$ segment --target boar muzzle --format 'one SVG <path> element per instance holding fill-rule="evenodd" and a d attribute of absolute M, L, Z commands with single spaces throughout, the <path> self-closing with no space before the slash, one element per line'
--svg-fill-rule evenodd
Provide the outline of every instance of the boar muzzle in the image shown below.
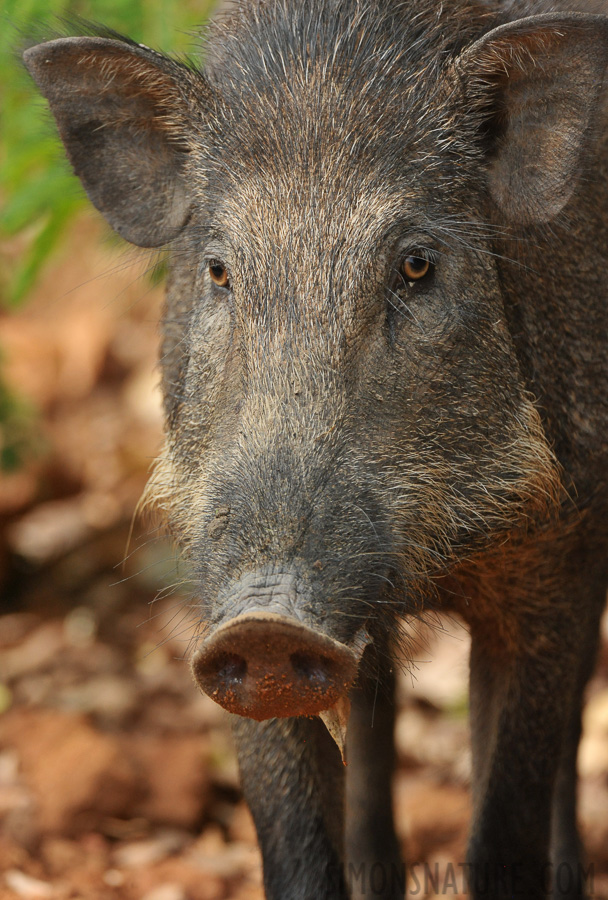
<path fill-rule="evenodd" d="M 192 662 L 193 676 L 202 690 L 228 711 L 258 720 L 279 717 L 315 715 L 331 707 L 347 693 L 356 677 L 360 654 L 332 638 L 282 614 L 264 611 L 251 611 L 239 615 L 223 624 L 203 642 L 194 655 Z"/>

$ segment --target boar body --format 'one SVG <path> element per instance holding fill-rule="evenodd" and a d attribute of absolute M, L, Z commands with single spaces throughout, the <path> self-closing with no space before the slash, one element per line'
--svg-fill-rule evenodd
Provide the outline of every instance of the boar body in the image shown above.
<path fill-rule="evenodd" d="M 26 50 L 25 61 L 51 105 L 70 159 L 91 199 L 118 232 L 140 246 L 170 245 L 171 263 L 161 359 L 167 442 L 150 489 L 189 560 L 198 589 L 202 638 L 192 666 L 201 687 L 233 713 L 244 789 L 259 832 L 268 900 L 403 896 L 401 860 L 391 813 L 393 663 L 408 664 L 407 640 L 399 624 L 445 608 L 459 613 L 471 629 L 471 713 L 474 813 L 469 849 L 470 891 L 475 898 L 583 898 L 575 807 L 576 765 L 582 693 L 593 667 L 607 578 L 606 529 L 606 137 L 603 86 L 608 54 L 608 20 L 545 5 L 324 0 L 247 3 L 208 34 L 205 72 L 108 33 L 60 39 Z M 347 770 L 328 728 L 340 745 L 346 736 Z M 550 880 L 560 865 L 571 877 Z"/>

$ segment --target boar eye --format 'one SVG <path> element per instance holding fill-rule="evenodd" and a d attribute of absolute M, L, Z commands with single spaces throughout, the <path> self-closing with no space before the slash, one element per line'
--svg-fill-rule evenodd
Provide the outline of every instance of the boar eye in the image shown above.
<path fill-rule="evenodd" d="M 408 282 L 412 282 L 419 281 L 427 276 L 432 272 L 433 264 L 429 258 L 425 251 L 416 249 L 403 260 L 401 267 L 401 272 L 404 278 Z"/>
<path fill-rule="evenodd" d="M 208 270 L 212 281 L 219 287 L 230 288 L 228 272 L 224 264 L 216 260 L 211 260 L 208 266 Z"/>

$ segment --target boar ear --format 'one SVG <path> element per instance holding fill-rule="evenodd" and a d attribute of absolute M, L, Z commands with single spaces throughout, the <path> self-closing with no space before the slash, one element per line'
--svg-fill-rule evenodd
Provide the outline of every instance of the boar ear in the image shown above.
<path fill-rule="evenodd" d="M 183 124 L 187 107 L 188 90 L 205 90 L 204 78 L 185 67 L 144 47 L 119 40 L 97 37 L 74 37 L 49 41 L 25 50 L 24 62 L 50 105 L 69 158 L 89 197 L 115 230 L 132 243 L 146 247 L 155 247 L 170 241 L 179 234 L 189 215 L 190 200 L 184 177 L 187 149 Z"/>
<path fill-rule="evenodd" d="M 576 184 L 581 161 L 600 94 L 608 56 L 608 18 L 582 14 L 551 14 L 523 19 L 495 29 L 464 51 L 458 63 L 468 101 L 481 107 L 489 128 L 490 147 L 488 176 L 490 194 L 509 220 L 523 224 L 544 222 L 555 216 L 570 198 Z"/>

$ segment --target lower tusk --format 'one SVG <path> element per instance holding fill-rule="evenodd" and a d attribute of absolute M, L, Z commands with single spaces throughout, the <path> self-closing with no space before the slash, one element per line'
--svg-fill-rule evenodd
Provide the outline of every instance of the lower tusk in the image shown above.
<path fill-rule="evenodd" d="M 347 766 L 346 755 L 346 738 L 348 722 L 350 714 L 351 706 L 350 700 L 346 697 L 341 697 L 332 707 L 319 713 L 319 716 L 325 725 L 329 733 L 337 745 L 340 752 L 343 764 Z"/>

